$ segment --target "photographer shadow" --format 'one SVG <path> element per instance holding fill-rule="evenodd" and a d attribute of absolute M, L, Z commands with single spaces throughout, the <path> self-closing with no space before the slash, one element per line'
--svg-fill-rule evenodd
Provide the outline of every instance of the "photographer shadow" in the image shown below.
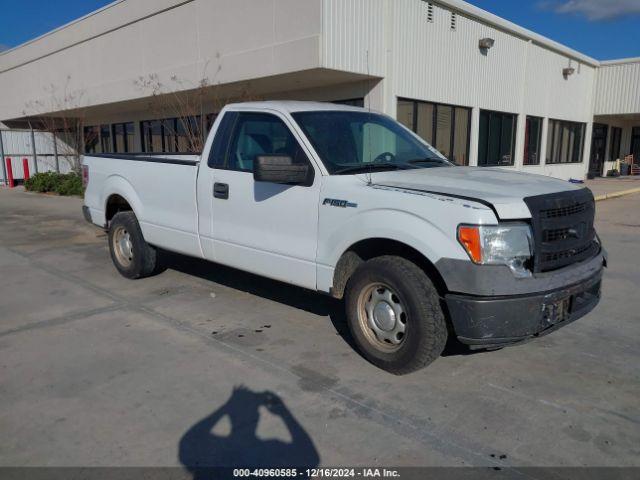
<path fill-rule="evenodd" d="M 234 388 L 230 398 L 225 404 L 190 428 L 182 437 L 179 444 L 179 460 L 193 474 L 193 478 L 212 478 L 206 468 L 216 467 L 265 468 L 317 467 L 320 458 L 311 438 L 285 405 L 279 396 L 271 392 L 255 392 L 242 386 Z M 260 406 L 282 420 L 292 440 L 288 442 L 277 439 L 261 439 L 256 436 L 260 417 Z M 230 430 L 228 435 L 217 434 L 213 430 L 226 416 L 230 421 Z"/>

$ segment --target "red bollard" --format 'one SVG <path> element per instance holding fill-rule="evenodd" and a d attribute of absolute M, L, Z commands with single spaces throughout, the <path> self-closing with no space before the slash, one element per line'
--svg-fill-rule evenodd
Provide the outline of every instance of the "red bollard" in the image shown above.
<path fill-rule="evenodd" d="M 14 188 L 15 187 L 15 183 L 13 175 L 11 158 L 7 156 L 6 161 L 6 165 L 8 181 L 8 184 L 10 188 Z"/>
<path fill-rule="evenodd" d="M 30 177 L 29 166 L 28 159 L 27 158 L 23 158 L 23 181 L 26 182 Z"/>

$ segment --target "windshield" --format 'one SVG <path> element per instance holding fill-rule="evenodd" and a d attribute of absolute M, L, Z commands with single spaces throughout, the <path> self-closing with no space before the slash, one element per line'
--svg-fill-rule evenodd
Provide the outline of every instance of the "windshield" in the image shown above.
<path fill-rule="evenodd" d="M 311 111 L 293 113 L 292 115 L 311 142 L 330 174 L 342 174 L 393 169 L 425 168 L 451 166 L 454 165 L 432 147 L 417 138 L 397 122 L 383 115 L 361 111 Z"/>

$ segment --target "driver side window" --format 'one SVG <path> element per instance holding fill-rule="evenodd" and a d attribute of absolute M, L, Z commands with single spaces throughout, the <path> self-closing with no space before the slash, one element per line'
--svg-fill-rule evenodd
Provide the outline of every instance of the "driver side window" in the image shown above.
<path fill-rule="evenodd" d="M 282 120 L 272 114 L 256 113 L 239 113 L 227 157 L 226 168 L 232 170 L 249 172 L 253 171 L 253 163 L 258 156 L 265 155 L 279 155 L 290 156 L 294 163 L 309 163 L 306 155 L 289 129 Z"/>

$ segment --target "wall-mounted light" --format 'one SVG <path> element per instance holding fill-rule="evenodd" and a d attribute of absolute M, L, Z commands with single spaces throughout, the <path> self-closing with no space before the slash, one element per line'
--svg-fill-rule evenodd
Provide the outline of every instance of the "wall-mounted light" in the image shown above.
<path fill-rule="evenodd" d="M 567 67 L 562 70 L 563 76 L 566 79 L 575 73 L 575 68 L 571 67 Z"/>
<path fill-rule="evenodd" d="M 495 40 L 491 38 L 483 38 L 479 40 L 479 48 L 482 50 L 486 51 L 490 49 L 494 46 L 495 42 Z"/>

